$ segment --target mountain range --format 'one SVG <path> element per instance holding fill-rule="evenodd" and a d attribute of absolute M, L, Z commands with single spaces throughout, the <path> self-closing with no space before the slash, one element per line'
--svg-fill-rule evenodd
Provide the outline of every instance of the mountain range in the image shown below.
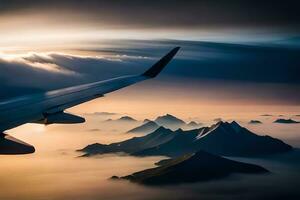
<path fill-rule="evenodd" d="M 157 117 L 155 120 L 144 119 L 143 124 L 139 126 L 128 131 L 126 132 L 131 133 L 143 133 L 145 134 L 150 133 L 154 131 L 159 127 L 162 126 L 166 128 L 168 128 L 172 130 L 176 130 L 180 128 L 187 130 L 195 129 L 201 127 L 201 124 L 194 121 L 187 123 L 184 121 L 172 115 L 168 114 L 165 115 Z"/>
<path fill-rule="evenodd" d="M 134 137 L 130 139 L 126 140 L 122 142 L 113 143 L 108 145 L 104 144 L 97 143 L 89 145 L 82 149 L 78 150 L 85 153 L 85 156 L 89 156 L 97 154 L 114 153 L 122 152 L 125 153 L 131 154 L 135 152 L 140 151 L 147 148 L 151 148 L 157 146 L 166 142 L 173 138 L 175 136 L 173 132 L 169 129 L 167 129 L 163 127 L 159 127 L 159 128 L 150 134 L 140 137 Z"/>
<path fill-rule="evenodd" d="M 267 136 L 260 136 L 239 125 L 239 124 L 234 121 L 230 123 L 226 122 L 220 122 L 210 127 L 206 127 L 189 131 L 176 130 L 176 136 L 172 140 L 155 147 L 142 150 L 133 154 L 140 156 L 163 155 L 173 157 L 188 153 L 193 153 L 199 150 L 203 150 L 214 154 L 226 156 L 259 156 L 272 154 L 285 152 L 291 150 L 292 147 L 278 139 Z"/>
<path fill-rule="evenodd" d="M 164 160 L 160 162 L 160 166 L 155 168 L 149 169 L 134 173 L 128 176 L 121 177 L 113 176 L 112 179 L 124 179 L 129 180 L 133 182 L 148 185 L 163 185 L 184 183 L 191 182 L 205 181 L 222 178 L 234 173 L 244 173 L 248 174 L 259 173 L 266 173 L 269 171 L 261 167 L 256 165 L 239 162 L 235 161 L 215 155 L 203 151 L 199 151 L 193 154 L 187 155 L 173 159 Z"/>
<path fill-rule="evenodd" d="M 117 123 L 134 123 L 138 122 L 137 120 L 129 116 L 122 116 L 122 117 L 115 119 L 113 119 L 109 118 L 104 121 L 104 122 Z"/>
<path fill-rule="evenodd" d="M 179 129 L 175 131 L 161 127 L 160 127 L 153 132 L 145 136 L 137 137 L 121 142 L 109 144 L 110 145 L 96 144 L 90 145 L 80 150 L 87 155 L 91 155 L 107 153 L 123 152 L 137 156 L 149 156 L 160 155 L 174 157 L 197 152 L 201 150 L 218 155 L 229 156 L 260 156 L 286 152 L 293 149 L 290 145 L 286 144 L 280 140 L 269 136 L 260 136 L 239 125 L 239 124 L 234 121 L 230 123 L 221 121 L 209 127 L 205 127 L 197 129 L 186 131 Z"/>

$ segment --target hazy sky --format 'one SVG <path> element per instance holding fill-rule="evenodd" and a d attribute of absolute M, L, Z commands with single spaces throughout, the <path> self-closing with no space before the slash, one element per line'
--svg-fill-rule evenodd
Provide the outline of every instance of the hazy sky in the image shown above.
<path fill-rule="evenodd" d="M 142 1 L 136 0 L 129 1 L 123 0 L 106 1 L 102 0 L 92 0 L 86 1 L 66 0 L 54 1 L 38 0 L 40 1 L 32 0 L 27 1 L 17 0 L 2 0 L 0 10 L 2 14 L 23 13 L 36 13 L 52 15 L 59 19 L 59 14 L 64 16 L 68 15 L 73 17 L 77 15 L 82 20 L 87 20 L 91 23 L 105 24 L 109 26 L 134 27 L 139 27 L 143 28 L 148 27 L 158 28 L 175 27 L 201 28 L 206 27 L 221 27 L 225 28 L 238 26 L 243 27 L 271 26 L 282 27 L 299 28 L 299 24 L 298 5 L 297 1 L 254 1 L 241 1 L 233 0 L 229 1 L 191 0 L 187 1 L 181 0 Z"/>
<path fill-rule="evenodd" d="M 2 0 L 0 7 L 0 19 L 1 35 L 6 41 L 1 40 L 1 43 L 15 41 L 23 43 L 27 41 L 30 43 L 46 39 L 48 41 L 67 40 L 78 39 L 85 40 L 88 38 L 125 38 L 138 39 L 145 38 L 177 38 L 186 40 L 201 39 L 214 39 L 236 41 L 270 40 L 275 39 L 283 35 L 289 35 L 296 36 L 299 30 L 299 18 L 297 1 L 246 1 L 211 1 L 207 0 L 201 1 L 164 0 L 160 1 L 140 1 L 136 0 L 130 1 L 121 0 L 107 1 L 76 1 L 66 0 L 49 2 L 44 0 L 36 1 L 31 0 L 27 1 L 17 0 L 8 1 Z"/>
<path fill-rule="evenodd" d="M 141 86 L 141 91 L 156 91 L 160 88 L 171 92 L 171 96 L 182 95 L 200 101 L 239 104 L 259 104 L 300 105 L 299 87 L 300 62 L 298 58 L 300 51 L 299 19 L 297 1 L 228 1 L 173 1 L 169 0 L 155 1 L 70 1 L 66 0 L 58 1 L 8 1 L 2 0 L 0 4 L 0 70 L 1 98 L 42 91 L 134 73 L 140 73 L 155 62 L 160 57 L 175 46 L 182 46 L 181 50 L 176 58 L 166 69 L 160 77 L 152 82 L 156 87 L 146 83 Z M 160 95 L 170 96 L 170 92 L 166 92 Z"/>

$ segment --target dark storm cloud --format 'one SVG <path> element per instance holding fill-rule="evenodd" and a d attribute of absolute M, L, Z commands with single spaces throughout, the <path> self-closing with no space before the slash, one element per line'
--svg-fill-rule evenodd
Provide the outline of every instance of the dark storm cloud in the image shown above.
<path fill-rule="evenodd" d="M 19 0 L 2 0 L 0 6 L 0 12 L 5 13 L 10 13 L 16 11 L 28 11 L 33 12 L 40 11 L 52 13 L 56 15 L 61 14 L 65 11 L 69 11 L 73 14 L 79 13 L 88 16 L 90 20 L 103 22 L 118 26 L 119 25 L 141 27 L 201 27 L 205 27 L 248 26 L 266 26 L 270 27 L 275 26 L 298 28 L 300 17 L 298 11 L 299 5 L 298 1 L 294 0 L 278 1 L 279 0 L 255 1 L 230 0 L 228 1 L 196 0 L 170 0 L 150 1 L 130 0 L 132 1 L 122 0 L 113 0 L 115 1 L 99 0 L 80 1 L 70 0 L 51 1 L 41 0 L 37 1 L 31 0 L 27 1 Z"/>
<path fill-rule="evenodd" d="M 187 75 L 188 76 L 198 78 L 208 78 L 228 80 L 237 80 L 257 82 L 265 82 L 299 84 L 300 64 L 299 56 L 300 50 L 280 47 L 261 46 L 257 46 L 234 44 L 215 43 L 207 42 L 188 42 L 188 44 L 182 46 L 187 48 L 182 54 L 182 59 L 176 60 L 176 65 L 181 66 L 189 66 L 192 70 L 186 70 L 186 68 L 170 68 L 170 73 L 179 74 L 183 76 Z"/>
<path fill-rule="evenodd" d="M 141 73 L 149 67 L 173 47 L 179 45 L 181 49 L 177 56 L 156 80 L 159 82 L 167 79 L 168 84 L 175 85 L 181 87 L 187 83 L 181 80 L 197 81 L 210 80 L 210 85 L 205 85 L 206 89 L 225 89 L 231 92 L 242 93 L 245 100 L 254 98 L 275 99 L 279 102 L 288 102 L 297 105 L 300 101 L 299 89 L 300 85 L 299 73 L 300 75 L 300 48 L 294 46 L 266 44 L 255 45 L 216 43 L 212 42 L 178 41 L 173 40 L 155 41 L 124 40 L 122 41 L 107 41 L 112 47 L 101 47 L 97 48 L 97 44 L 92 48 L 76 49 L 79 51 L 93 51 L 101 53 L 109 53 L 108 57 L 86 56 L 81 56 L 55 53 L 43 54 L 34 53 L 23 56 L 17 60 L 8 61 L 4 59 L 0 60 L 0 81 L 5 86 L 1 88 L 1 98 L 17 95 L 19 85 L 23 87 L 18 91 L 27 92 L 53 89 L 110 78 L 122 75 Z M 188 86 L 189 89 L 196 91 L 204 85 L 201 82 Z"/>
<path fill-rule="evenodd" d="M 298 74 L 300 74 L 300 50 L 299 46 L 279 45 L 270 43 L 252 44 L 237 44 L 210 42 L 186 41 L 168 40 L 162 41 L 119 41 L 119 48 L 107 48 L 93 49 L 93 51 L 108 52 L 115 52 L 132 56 L 146 56 L 158 59 L 162 55 L 175 46 L 181 46 L 181 49 L 176 58 L 172 63 L 172 67 L 166 68 L 165 73 L 174 76 L 178 76 L 199 79 L 237 80 L 242 81 L 269 83 L 277 83 L 300 84 L 300 80 Z M 144 66 L 150 66 L 151 60 L 145 60 Z M 294 45 L 298 40 L 298 38 L 292 38 Z"/>

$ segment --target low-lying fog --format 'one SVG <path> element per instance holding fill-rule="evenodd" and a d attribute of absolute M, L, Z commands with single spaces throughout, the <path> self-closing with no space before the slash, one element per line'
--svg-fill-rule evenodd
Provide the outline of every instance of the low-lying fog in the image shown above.
<path fill-rule="evenodd" d="M 108 180 L 112 175 L 124 176 L 143 169 L 154 167 L 154 163 L 164 158 L 162 157 L 154 157 L 138 158 L 129 156 L 109 155 L 85 158 L 79 157 L 80 153 L 75 151 L 89 144 L 97 142 L 102 143 L 109 143 L 126 139 L 138 135 L 125 133 L 130 129 L 142 123 L 143 118 L 138 118 L 139 122 L 129 123 L 103 122 L 109 118 L 116 119 L 121 115 L 104 116 L 85 114 L 87 120 L 86 124 L 72 125 L 52 125 L 48 126 L 29 124 L 13 129 L 7 133 L 36 146 L 36 153 L 30 155 L 8 156 L 0 156 L 0 199 L 9 200 L 13 199 L 32 200 L 40 199 L 47 200 L 63 200 L 70 199 L 74 200 L 115 199 L 212 199 L 254 199 L 299 198 L 300 194 L 298 187 L 300 183 L 300 152 L 297 150 L 286 155 L 271 157 L 265 159 L 233 158 L 240 160 L 258 164 L 270 170 L 273 173 L 266 175 L 234 175 L 222 180 L 174 186 L 158 187 L 146 187 L 125 181 L 114 181 Z M 266 117 L 257 115 L 255 119 L 261 120 L 263 124 L 252 125 L 247 123 L 255 116 L 236 118 L 239 123 L 258 134 L 267 134 L 281 139 L 295 147 L 300 147 L 300 124 L 276 124 L 272 123 L 277 116 Z M 214 123 L 213 119 L 197 119 L 207 125 Z"/>

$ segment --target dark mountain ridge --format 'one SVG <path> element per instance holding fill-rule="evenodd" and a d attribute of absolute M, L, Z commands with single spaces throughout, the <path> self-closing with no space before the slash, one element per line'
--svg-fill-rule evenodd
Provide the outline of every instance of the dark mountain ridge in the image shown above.
<path fill-rule="evenodd" d="M 200 150 L 203 150 L 214 154 L 226 156 L 260 156 L 285 152 L 291 150 L 291 146 L 286 144 L 280 140 L 269 136 L 259 136 L 244 128 L 239 125 L 234 121 L 232 123 L 224 122 L 220 122 L 210 127 L 206 127 L 190 131 L 176 130 L 176 136 L 167 142 L 155 147 L 136 152 L 133 154 L 138 156 L 159 155 L 163 155 L 173 157 L 179 156 L 188 153 L 194 153 Z"/>
<path fill-rule="evenodd" d="M 234 173 L 244 173 L 248 174 L 259 173 L 266 173 L 269 171 L 261 167 L 256 165 L 239 162 L 208 153 L 203 151 L 199 151 L 194 154 L 173 159 L 170 159 L 166 162 L 161 162 L 160 166 L 155 168 L 149 169 L 134 173 L 132 175 L 121 177 L 121 179 L 125 179 L 137 183 L 148 185 L 163 185 L 184 183 L 193 182 L 205 181 L 222 178 Z M 119 177 L 114 176 L 113 179 L 119 179 Z"/>
<path fill-rule="evenodd" d="M 176 135 L 169 129 L 167 129 L 163 127 L 160 127 L 152 133 L 145 136 L 139 137 L 134 137 L 130 139 L 120 142 L 108 144 L 104 144 L 96 143 L 89 145 L 82 149 L 78 150 L 85 153 L 85 156 L 89 156 L 99 154 L 112 153 L 116 153 L 121 152 L 130 154 L 143 149 L 148 148 L 154 147 L 166 142 L 173 138 Z"/>
<path fill-rule="evenodd" d="M 99 144 L 88 145 L 88 146 L 80 150 L 88 155 L 93 155 L 97 154 L 122 152 L 137 156 L 165 156 L 174 157 L 197 152 L 201 150 L 217 155 L 228 156 L 242 156 L 247 157 L 256 156 L 262 156 L 286 152 L 292 150 L 292 147 L 278 139 L 267 136 L 261 136 L 257 135 L 233 121 L 232 123 L 224 122 L 220 122 L 209 127 L 205 127 L 197 129 L 186 131 L 179 129 L 175 131 L 161 127 L 146 136 L 136 137 L 120 142 L 107 145 Z"/>

